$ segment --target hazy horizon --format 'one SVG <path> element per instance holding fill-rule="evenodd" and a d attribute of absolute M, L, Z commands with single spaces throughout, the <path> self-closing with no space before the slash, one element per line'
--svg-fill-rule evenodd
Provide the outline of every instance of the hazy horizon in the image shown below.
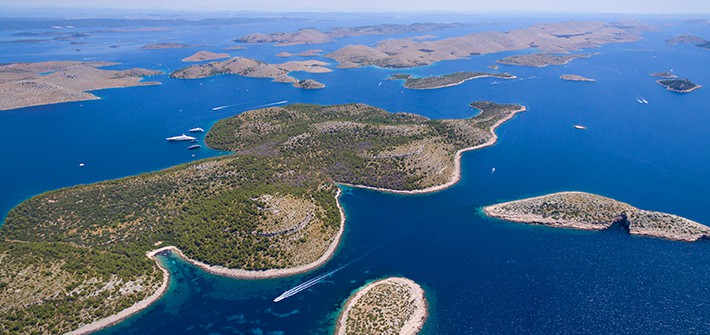
<path fill-rule="evenodd" d="M 489 13 L 510 12 L 527 12 L 633 14 L 694 14 L 701 15 L 710 13 L 710 0 L 691 0 L 671 2 L 664 0 L 632 0 L 628 1 L 608 0 L 599 0 L 593 3 L 565 2 L 561 3 L 557 0 L 539 0 L 535 1 L 515 0 L 503 0 L 492 2 L 475 1 L 462 3 L 457 0 L 439 0 L 435 2 L 419 0 L 396 0 L 385 2 L 374 0 L 362 0 L 355 2 L 338 2 L 315 0 L 304 0 L 296 2 L 286 0 L 250 1 L 206 0 L 197 5 L 192 1 L 184 0 L 157 0 L 153 1 L 133 0 L 114 1 L 100 0 L 65 0 L 60 3 L 50 0 L 0 0 L 0 8 L 19 10 L 67 10 L 71 9 L 122 10 L 137 10 L 188 11 L 205 12 L 216 11 L 295 12 L 352 12 L 361 13 L 392 12 L 412 13 L 423 12 Z"/>

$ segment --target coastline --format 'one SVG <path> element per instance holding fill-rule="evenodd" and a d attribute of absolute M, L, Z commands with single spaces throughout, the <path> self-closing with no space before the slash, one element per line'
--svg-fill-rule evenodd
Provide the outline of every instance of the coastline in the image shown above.
<path fill-rule="evenodd" d="M 672 88 L 669 86 L 662 83 L 660 82 L 666 79 L 660 79 L 655 82 L 662 86 L 666 88 L 667 90 L 678 93 L 689 93 L 694 91 L 703 87 L 702 85 L 696 84 L 694 85 L 697 85 L 689 89 L 683 90 L 679 90 Z"/>
<path fill-rule="evenodd" d="M 82 335 L 89 334 L 116 324 L 137 313 L 149 307 L 166 293 L 168 288 L 170 276 L 169 272 L 166 268 L 162 267 L 158 260 L 155 256 L 160 252 L 166 250 L 166 248 L 160 248 L 146 253 L 146 256 L 155 261 L 158 267 L 163 273 L 163 282 L 156 292 L 142 300 L 137 302 L 129 308 L 122 310 L 116 314 L 95 321 L 89 324 L 83 326 L 75 330 L 65 333 L 65 335 Z"/>
<path fill-rule="evenodd" d="M 168 290 L 169 279 L 170 275 L 166 268 L 163 268 L 155 256 L 164 251 L 169 251 L 173 252 L 186 261 L 209 273 L 233 278 L 246 279 L 262 279 L 282 277 L 303 273 L 318 268 L 327 262 L 335 253 L 344 232 L 346 218 L 344 210 L 339 200 L 343 190 L 339 189 L 336 195 L 336 203 L 340 213 L 340 227 L 334 239 L 321 257 L 311 263 L 291 268 L 281 269 L 272 269 L 260 271 L 253 271 L 237 269 L 231 269 L 224 267 L 211 265 L 191 259 L 185 256 L 180 249 L 174 246 L 167 246 L 147 252 L 146 256 L 154 260 L 164 274 L 163 282 L 156 292 L 128 308 L 123 310 L 116 314 L 98 320 L 67 333 L 64 335 L 84 335 L 89 334 L 116 324 L 133 315 L 147 308 L 160 298 Z"/>
<path fill-rule="evenodd" d="M 340 214 L 340 227 L 334 239 L 321 257 L 310 263 L 296 267 L 280 269 L 258 270 L 257 271 L 237 269 L 232 269 L 221 266 L 210 265 L 187 257 L 183 254 L 181 250 L 174 246 L 168 246 L 152 251 L 157 252 L 168 250 L 174 252 L 183 259 L 209 273 L 234 278 L 252 280 L 285 277 L 303 273 L 318 268 L 327 262 L 335 253 L 344 232 L 346 218 L 345 213 L 339 201 L 342 190 L 338 189 L 336 196 L 336 201 Z"/>
<path fill-rule="evenodd" d="M 409 290 L 410 294 L 414 297 L 415 305 L 422 307 L 416 309 L 414 314 L 405 322 L 400 331 L 400 335 L 413 335 L 418 333 L 423 327 L 428 316 L 428 305 L 425 296 L 424 290 L 415 282 L 407 278 L 401 277 L 391 277 L 370 283 L 361 288 L 346 301 L 342 310 L 339 315 L 334 332 L 335 335 L 345 335 L 347 317 L 350 311 L 358 300 L 367 293 L 374 287 L 380 284 L 392 282 L 399 283 L 406 286 Z"/>
<path fill-rule="evenodd" d="M 511 77 L 503 77 L 496 75 L 486 74 L 488 75 L 483 75 L 471 77 L 457 82 L 444 85 L 429 87 L 416 88 L 416 87 L 407 86 L 405 78 L 404 88 L 415 90 L 427 90 L 444 88 L 448 87 L 457 86 L 462 84 L 467 81 L 476 79 L 485 78 L 490 78 L 511 79 L 515 79 L 518 77 L 514 75 Z"/>
<path fill-rule="evenodd" d="M 455 154 L 454 161 L 454 170 L 448 182 L 438 185 L 428 187 L 423 189 L 407 190 L 396 190 L 363 185 L 359 185 L 341 182 L 337 182 L 335 183 L 349 187 L 367 189 L 387 193 L 412 195 L 417 194 L 421 194 L 437 192 L 449 188 L 458 182 L 461 178 L 461 157 L 464 152 L 480 149 L 486 147 L 491 146 L 497 142 L 498 137 L 495 131 L 499 126 L 513 118 L 516 115 L 527 110 L 525 106 L 521 106 L 519 109 L 512 111 L 511 115 L 498 121 L 489 128 L 492 137 L 482 144 L 458 150 Z"/>

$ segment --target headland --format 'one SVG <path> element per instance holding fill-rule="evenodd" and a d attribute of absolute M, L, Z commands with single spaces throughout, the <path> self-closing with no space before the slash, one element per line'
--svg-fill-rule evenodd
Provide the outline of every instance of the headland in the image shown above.
<path fill-rule="evenodd" d="M 0 279 L 5 289 L 0 297 L 0 329 L 20 329 L 27 332 L 53 330 L 60 332 L 106 326 L 146 306 L 161 295 L 165 274 L 149 256 L 168 249 L 209 272 L 241 278 L 260 278 L 286 276 L 314 269 L 329 259 L 338 246 L 344 227 L 344 214 L 338 202 L 338 182 L 404 191 L 434 191 L 458 180 L 461 151 L 492 144 L 495 140 L 494 128 L 525 108 L 518 105 L 502 105 L 489 102 L 475 102 L 481 113 L 469 119 L 435 120 L 409 113 L 392 113 L 362 104 L 325 106 L 313 105 L 293 105 L 249 111 L 217 122 L 206 135 L 206 144 L 219 150 L 232 151 L 232 155 L 206 159 L 155 172 L 109 181 L 66 188 L 32 197 L 12 210 L 0 230 L 0 256 L 3 262 Z M 18 274 L 28 270 L 37 274 L 33 282 Z M 58 308 L 66 312 L 59 317 L 47 312 Z"/>

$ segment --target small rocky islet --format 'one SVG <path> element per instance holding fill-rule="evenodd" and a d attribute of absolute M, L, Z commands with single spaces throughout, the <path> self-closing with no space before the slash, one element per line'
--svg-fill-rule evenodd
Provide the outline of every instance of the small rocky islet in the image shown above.
<path fill-rule="evenodd" d="M 710 239 L 710 227 L 676 215 L 665 213 L 640 209 L 625 203 L 609 198 L 594 194 L 582 192 L 560 192 L 537 197 L 501 203 L 484 207 L 483 210 L 487 216 L 514 222 L 543 225 L 547 226 L 591 230 L 602 230 L 607 229 L 616 224 L 620 224 L 627 228 L 631 235 L 647 236 L 679 241 L 693 242 L 704 239 Z"/>
<path fill-rule="evenodd" d="M 415 282 L 409 279 L 401 277 L 390 277 L 366 285 L 351 295 L 347 301 L 338 319 L 335 332 L 336 335 L 362 334 L 378 334 L 382 335 L 391 334 L 417 334 L 423 326 L 428 316 L 426 300 L 424 296 L 424 290 Z"/>

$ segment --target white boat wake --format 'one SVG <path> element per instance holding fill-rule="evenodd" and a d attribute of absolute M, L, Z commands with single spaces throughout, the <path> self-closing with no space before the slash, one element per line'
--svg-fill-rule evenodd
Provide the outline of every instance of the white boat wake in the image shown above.
<path fill-rule="evenodd" d="M 316 285 L 337 272 L 367 256 L 384 245 L 388 243 L 403 233 L 404 232 L 400 232 L 400 233 L 392 237 L 386 241 L 351 261 L 331 271 L 321 275 L 308 280 L 284 292 L 280 295 L 272 300 L 274 303 L 279 302 L 285 299 L 295 295 Z"/>
<path fill-rule="evenodd" d="M 352 263 L 352 262 L 346 264 L 331 271 L 302 283 L 284 292 L 273 300 L 273 302 L 279 302 L 283 300 L 299 293 L 317 284 L 324 279 L 331 276 L 338 271 L 342 269 Z"/>
<path fill-rule="evenodd" d="M 273 106 L 280 105 L 288 103 L 288 100 L 282 100 L 284 101 L 280 101 L 272 103 L 261 105 L 253 107 L 251 108 L 261 108 Z"/>
<path fill-rule="evenodd" d="M 215 107 L 212 108 L 213 111 L 215 111 L 227 108 L 238 106 L 238 104 L 233 104 L 231 105 L 227 105 Z"/>

